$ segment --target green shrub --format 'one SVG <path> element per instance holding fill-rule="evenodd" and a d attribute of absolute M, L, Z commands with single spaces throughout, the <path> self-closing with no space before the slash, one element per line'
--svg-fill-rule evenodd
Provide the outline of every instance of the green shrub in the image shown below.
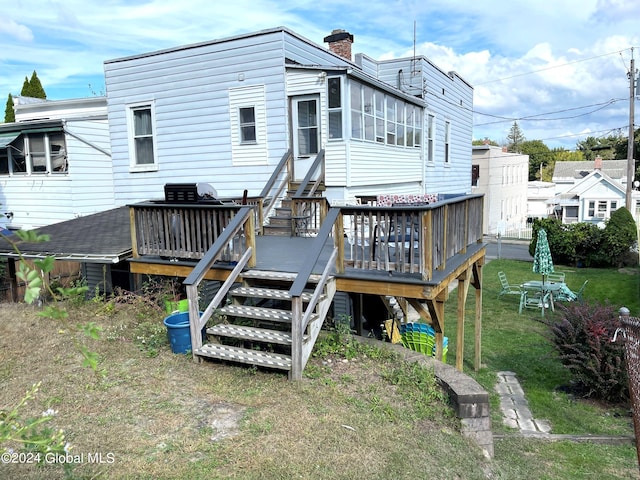
<path fill-rule="evenodd" d="M 629 399 L 628 377 L 624 362 L 624 346 L 619 343 L 612 343 L 611 341 L 617 328 L 621 326 L 617 312 L 612 306 L 577 302 L 558 306 L 560 313 L 560 320 L 546 319 L 541 321 L 549 327 L 548 336 L 558 354 L 563 365 L 571 371 L 574 393 L 586 398 L 599 399 L 615 403 L 625 402 Z"/>
<path fill-rule="evenodd" d="M 616 267 L 621 267 L 629 263 L 630 258 L 629 254 L 632 248 L 636 245 L 637 240 L 637 231 L 635 222 L 631 214 L 625 207 L 618 209 L 612 213 L 610 218 L 607 222 L 604 231 L 603 252 L 605 252 L 610 265 Z M 635 258 L 635 264 L 637 264 L 637 258 Z"/>
<path fill-rule="evenodd" d="M 637 263 L 637 254 L 633 253 L 637 243 L 637 235 L 636 226 L 632 216 L 625 208 L 620 208 L 612 213 L 603 230 L 593 223 L 583 222 L 566 225 L 562 224 L 560 220 L 555 218 L 539 219 L 534 220 L 532 238 L 529 248 L 529 254 L 534 255 L 538 232 L 543 227 L 546 231 L 550 249 L 554 263 L 564 265 L 574 265 L 588 267 L 618 267 Z"/>

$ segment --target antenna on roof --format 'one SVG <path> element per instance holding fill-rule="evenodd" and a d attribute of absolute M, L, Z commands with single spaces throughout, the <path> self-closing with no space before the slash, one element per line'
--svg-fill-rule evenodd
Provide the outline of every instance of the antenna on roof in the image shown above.
<path fill-rule="evenodd" d="M 415 75 L 416 71 L 415 65 L 416 61 L 416 20 L 414 20 L 413 42 L 413 56 L 412 65 L 411 76 Z"/>

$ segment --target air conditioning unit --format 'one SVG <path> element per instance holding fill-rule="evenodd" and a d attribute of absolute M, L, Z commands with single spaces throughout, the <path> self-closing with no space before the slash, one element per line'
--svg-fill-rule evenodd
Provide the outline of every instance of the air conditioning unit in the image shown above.
<path fill-rule="evenodd" d="M 601 219 L 605 218 L 605 212 L 597 212 L 595 216 L 597 217 L 595 218 L 601 218 Z"/>

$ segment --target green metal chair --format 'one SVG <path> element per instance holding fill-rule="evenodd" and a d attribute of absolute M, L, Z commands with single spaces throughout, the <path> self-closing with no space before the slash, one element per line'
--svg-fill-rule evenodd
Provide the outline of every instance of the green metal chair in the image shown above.
<path fill-rule="evenodd" d="M 543 293 L 542 290 L 535 289 L 537 290 L 523 290 L 521 296 L 519 308 L 519 313 L 520 315 L 525 308 L 536 309 L 541 309 L 541 315 L 544 316 L 545 310 L 551 308 L 551 294 L 547 291 Z"/>
<path fill-rule="evenodd" d="M 583 301 L 583 295 L 589 280 L 585 280 L 585 281 L 578 291 L 574 292 L 577 297 L 577 301 Z"/>
<path fill-rule="evenodd" d="M 551 282 L 552 283 L 564 283 L 565 281 L 565 273 L 561 272 L 554 272 L 556 273 L 551 273 L 547 275 L 547 281 Z"/>
<path fill-rule="evenodd" d="M 501 270 L 498 274 L 501 285 L 501 290 L 498 295 L 498 299 L 504 295 L 516 295 L 520 296 L 522 294 L 522 290 L 520 286 L 514 285 L 509 284 L 507 280 L 506 274 Z"/>

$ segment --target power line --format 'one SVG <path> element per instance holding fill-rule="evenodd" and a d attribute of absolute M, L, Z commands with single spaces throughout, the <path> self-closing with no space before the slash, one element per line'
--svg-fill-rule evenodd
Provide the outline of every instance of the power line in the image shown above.
<path fill-rule="evenodd" d="M 512 122 L 513 121 L 548 121 L 563 120 L 577 118 L 589 115 L 601 110 L 613 104 L 627 99 L 611 99 L 606 102 L 577 107 L 568 108 L 556 111 L 532 115 L 522 117 L 512 118 L 493 115 L 475 111 L 472 113 L 502 119 L 498 121 L 475 124 L 473 126 L 481 126 L 505 122 L 506 121 Z M 591 107 L 599 107 L 590 111 L 577 115 L 549 118 L 533 118 L 535 117 L 539 117 L 543 115 L 550 115 L 584 109 Z"/>
<path fill-rule="evenodd" d="M 624 51 L 632 49 L 631 47 L 625 49 L 594 56 L 587 58 L 565 63 L 563 64 L 546 67 L 541 69 L 523 73 L 517 74 L 511 76 L 498 79 L 494 80 L 491 80 L 474 84 L 474 87 L 484 85 L 491 83 L 498 82 L 511 79 L 546 71 L 553 69 L 571 65 L 604 57 L 609 55 L 620 54 Z"/>

